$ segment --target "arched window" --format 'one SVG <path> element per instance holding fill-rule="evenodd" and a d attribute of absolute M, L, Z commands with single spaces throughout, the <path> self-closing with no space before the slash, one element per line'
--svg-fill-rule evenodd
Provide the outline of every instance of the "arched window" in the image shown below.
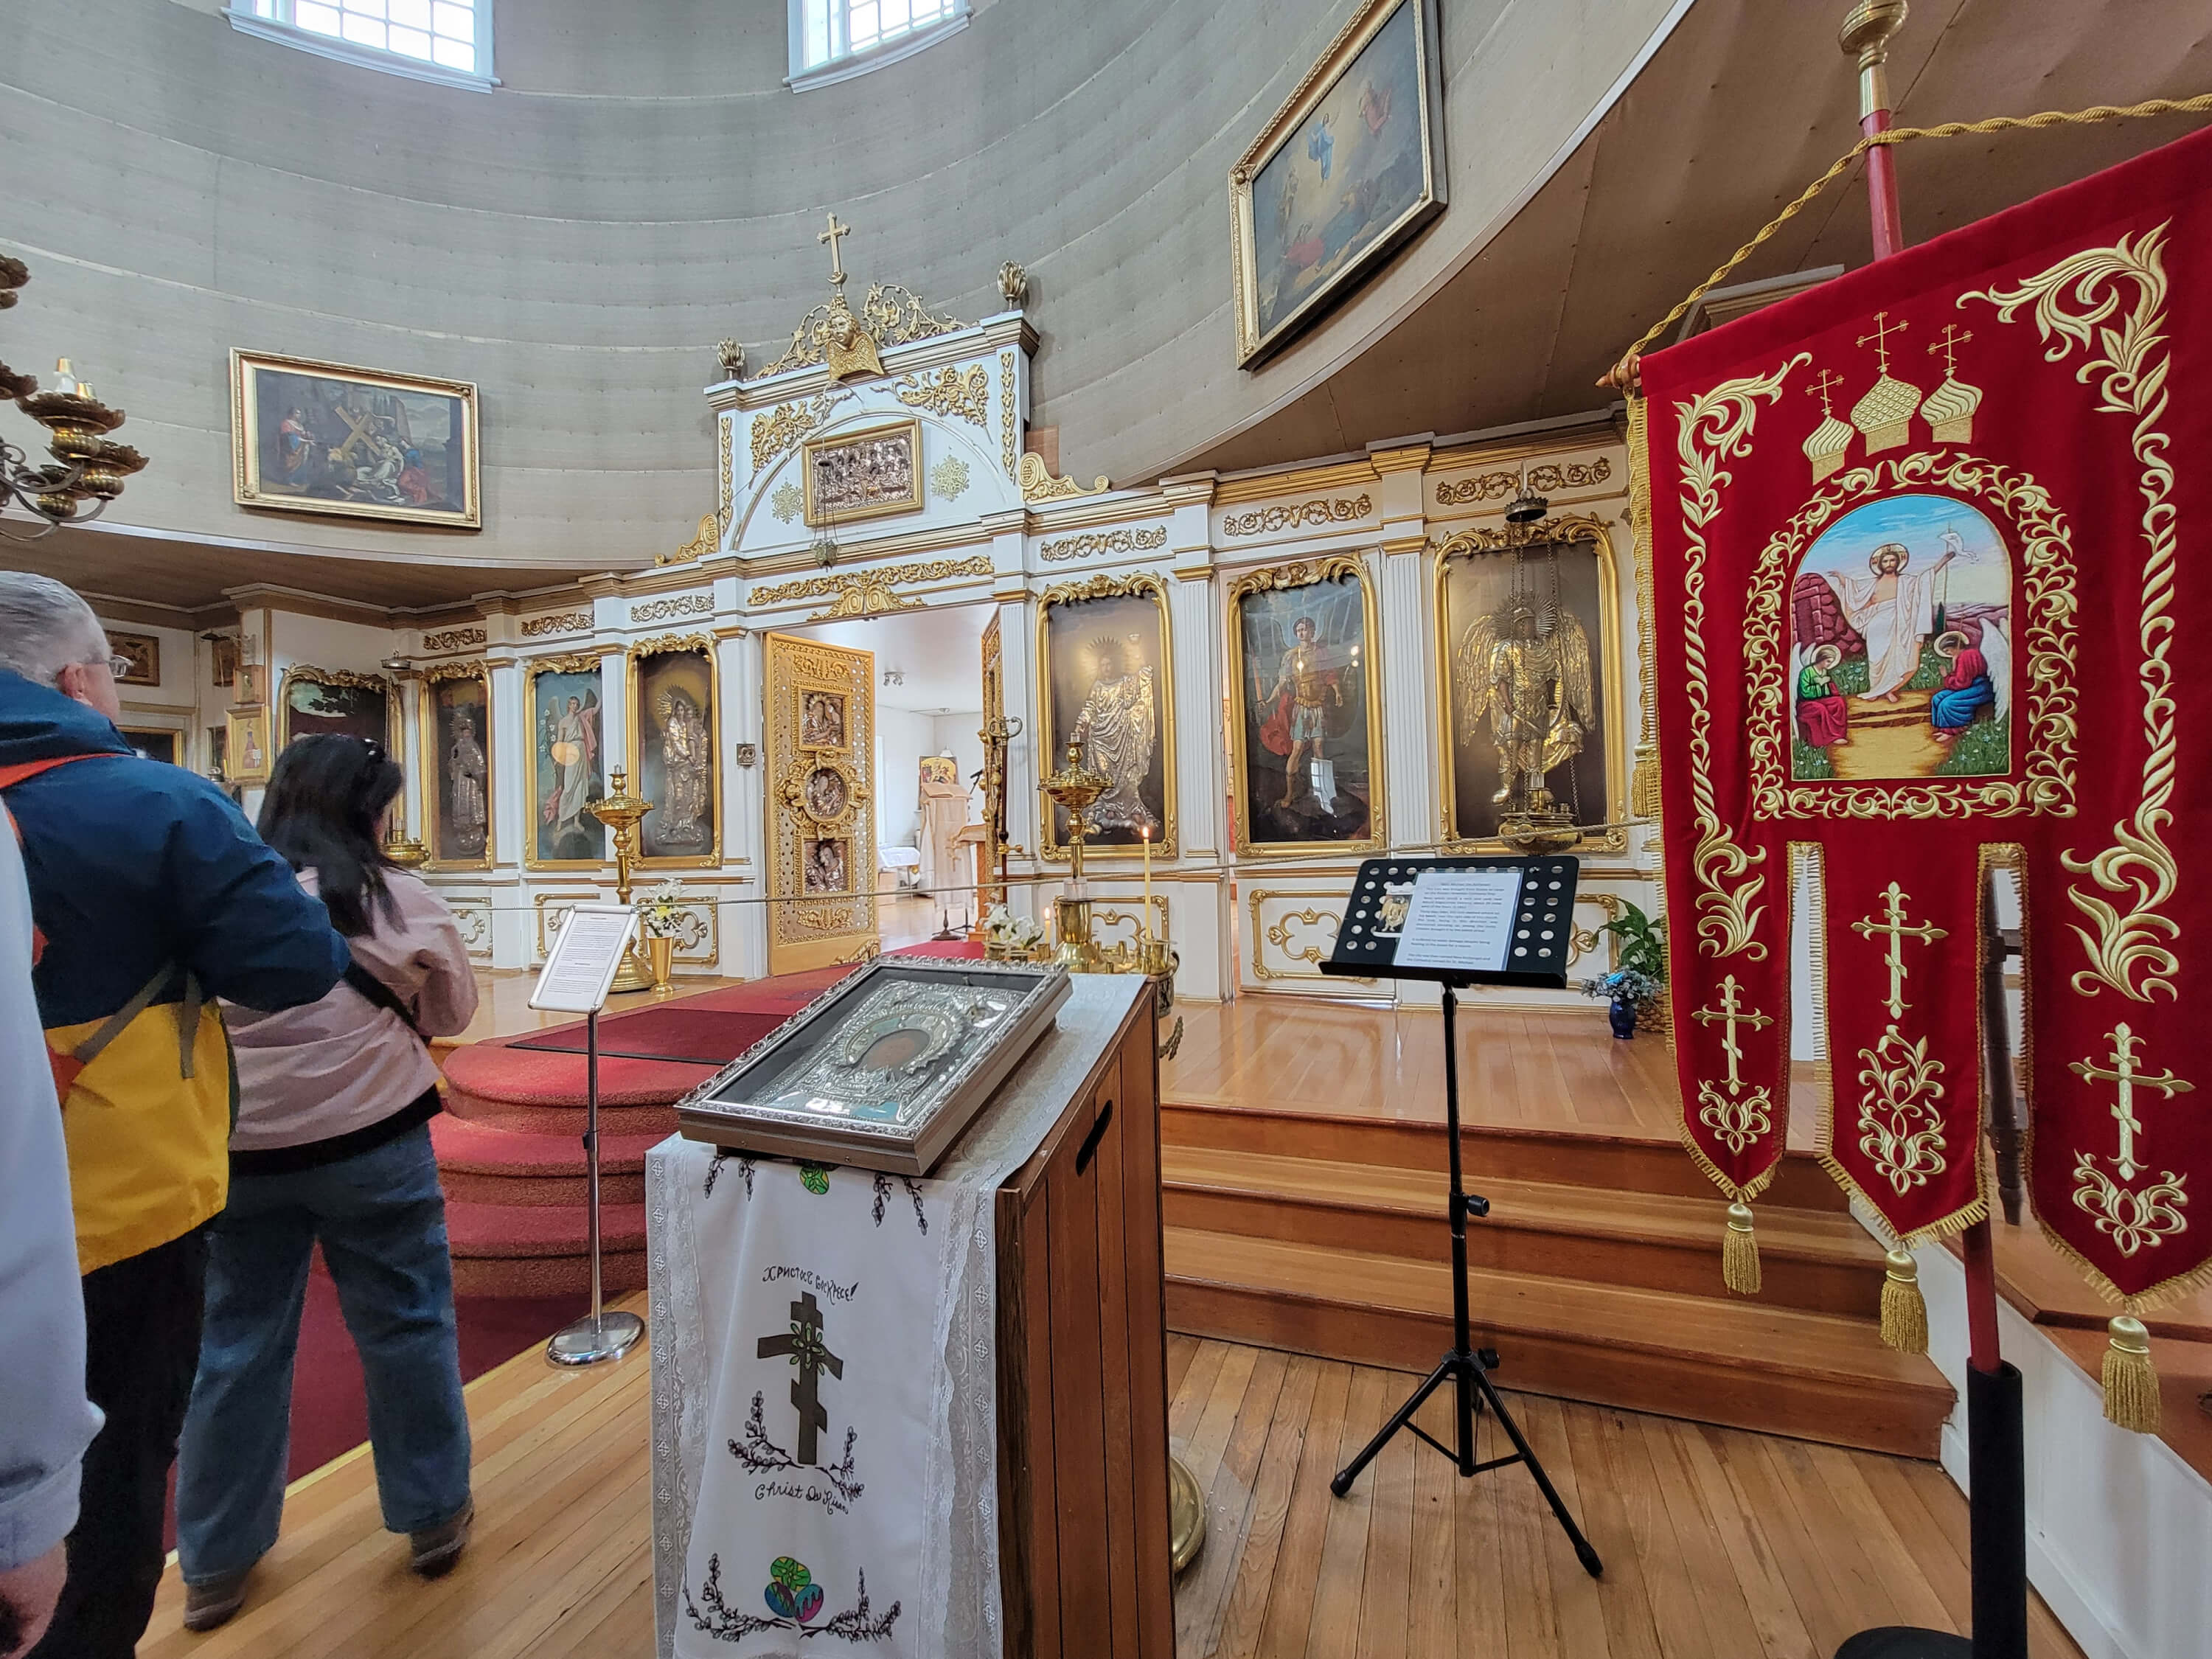
<path fill-rule="evenodd" d="M 230 0 L 228 15 L 234 26 L 246 32 L 341 60 L 420 78 L 482 87 L 492 86 L 491 0 Z"/>
<path fill-rule="evenodd" d="M 790 85 L 795 91 L 830 83 L 892 63 L 932 45 L 965 27 L 970 10 L 970 0 L 790 0 Z"/>

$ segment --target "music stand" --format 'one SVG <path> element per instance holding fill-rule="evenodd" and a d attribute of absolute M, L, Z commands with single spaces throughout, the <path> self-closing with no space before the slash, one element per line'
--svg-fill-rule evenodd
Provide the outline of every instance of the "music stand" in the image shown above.
<path fill-rule="evenodd" d="M 1488 1214 L 1488 1200 L 1464 1191 L 1456 1056 L 1457 992 L 1477 984 L 1565 989 L 1578 865 L 1572 857 L 1502 857 L 1389 858 L 1365 860 L 1359 867 L 1332 956 L 1317 964 L 1323 974 L 1437 981 L 1442 986 L 1449 1183 L 1448 1203 L 1454 1297 L 1454 1346 L 1374 1437 L 1329 1483 L 1340 1498 L 1395 1434 L 1405 1429 L 1454 1462 L 1462 1479 L 1516 1463 L 1526 1465 L 1587 1572 L 1600 1577 L 1602 1561 L 1578 1527 L 1491 1381 L 1489 1371 L 1499 1363 L 1496 1351 L 1472 1347 L 1466 1218 Z M 1456 1449 L 1444 1445 L 1412 1420 L 1419 1408 L 1447 1381 L 1454 1384 Z M 1486 1407 L 1516 1448 L 1512 1455 L 1475 1461 L 1475 1416 Z M 1495 872 L 1487 883 L 1437 884 L 1435 905 L 1423 895 L 1420 915 L 1413 911 L 1422 878 L 1455 872 Z M 1506 872 L 1518 878 L 1517 893 L 1496 878 Z M 1447 890 L 1462 896 L 1447 908 L 1441 897 Z"/>

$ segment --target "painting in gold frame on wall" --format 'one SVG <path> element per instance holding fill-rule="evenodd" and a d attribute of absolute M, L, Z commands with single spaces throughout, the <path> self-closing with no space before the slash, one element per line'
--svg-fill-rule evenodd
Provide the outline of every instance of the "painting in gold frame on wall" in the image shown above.
<path fill-rule="evenodd" d="M 1443 210 L 1446 196 L 1436 0 L 1364 0 L 1320 61 L 1231 170 L 1233 287 L 1239 364 L 1253 368 L 1288 343 L 1383 265 L 1400 246 Z"/>
<path fill-rule="evenodd" d="M 526 667 L 525 709 L 528 784 L 525 864 L 531 868 L 597 869 L 609 856 L 608 831 L 586 807 L 607 794 L 602 714 L 600 662 L 596 653 L 578 653 L 531 660 Z"/>
<path fill-rule="evenodd" d="M 270 770 L 269 712 L 264 708 L 241 711 L 234 709 L 227 714 L 222 762 L 225 781 L 233 785 L 259 785 L 266 782 Z"/>
<path fill-rule="evenodd" d="M 1463 530 L 1441 544 L 1435 566 L 1438 705 L 1443 713 L 1442 838 L 1451 845 L 1504 851 L 1499 820 L 1509 809 L 1507 750 L 1525 741 L 1528 755 L 1558 754 L 1545 779 L 1556 802 L 1591 830 L 1579 844 L 1584 852 L 1626 848 L 1626 828 L 1616 826 L 1626 791 L 1626 693 L 1620 644 L 1620 604 L 1610 536 L 1603 520 L 1583 514 L 1532 526 Z M 1532 720 L 1514 711 L 1516 684 L 1543 712 Z"/>
<path fill-rule="evenodd" d="M 1040 771 L 1055 770 L 1064 764 L 1071 744 L 1079 747 L 1085 764 L 1106 774 L 1109 784 L 1087 812 L 1086 857 L 1140 859 L 1147 837 L 1156 857 L 1172 858 L 1176 849 L 1175 728 L 1172 655 L 1165 587 L 1159 576 L 1145 573 L 1126 577 L 1103 576 L 1047 588 L 1038 609 L 1039 730 L 1048 741 Z M 1066 811 L 1048 801 L 1042 803 L 1042 855 L 1049 860 L 1068 859 Z"/>
<path fill-rule="evenodd" d="M 106 635 L 112 653 L 129 661 L 130 670 L 118 678 L 118 684 L 158 685 L 161 684 L 160 641 L 156 635 L 118 632 L 110 629 Z"/>
<path fill-rule="evenodd" d="M 1260 854 L 1371 850 L 1382 844 L 1381 744 L 1375 599 L 1357 556 L 1337 556 L 1249 573 L 1231 581 L 1227 597 L 1234 694 L 1231 715 L 1237 846 L 1245 853 Z"/>
<path fill-rule="evenodd" d="M 231 352 L 234 498 L 242 507 L 476 530 L 481 527 L 477 387 L 471 382 L 398 374 L 338 364 L 235 349 Z"/>
<path fill-rule="evenodd" d="M 396 702 L 393 685 L 381 676 L 296 665 L 285 670 L 280 684 L 276 741 L 279 750 L 297 738 L 316 732 L 339 732 L 392 748 Z"/>
<path fill-rule="evenodd" d="M 424 775 L 419 781 L 424 816 L 424 839 L 432 868 L 489 867 L 493 862 L 493 735 L 489 703 L 489 678 L 483 663 L 440 663 L 426 670 L 419 708 Z"/>
<path fill-rule="evenodd" d="M 805 523 L 811 527 L 917 511 L 922 507 L 922 438 L 919 420 L 909 420 L 809 440 L 801 447 Z"/>
<path fill-rule="evenodd" d="M 646 639 L 631 647 L 628 663 L 629 759 L 634 789 L 656 809 L 639 823 L 639 862 L 655 866 L 710 866 L 720 861 L 719 711 L 715 691 L 712 641 L 703 635 Z"/>

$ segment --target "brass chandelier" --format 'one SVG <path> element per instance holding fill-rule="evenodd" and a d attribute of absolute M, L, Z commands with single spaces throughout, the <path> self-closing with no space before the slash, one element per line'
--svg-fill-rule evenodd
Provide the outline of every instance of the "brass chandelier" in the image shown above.
<path fill-rule="evenodd" d="M 122 491 L 125 479 L 147 465 L 145 456 L 107 435 L 125 422 L 124 412 L 102 404 L 63 357 L 46 380 L 19 374 L 0 362 L 0 393 L 49 430 L 51 462 L 34 465 L 23 449 L 0 437 L 0 512 L 12 502 L 44 523 L 31 540 L 58 526 L 89 524 Z M 0 255 L 0 310 L 13 307 L 30 273 L 21 260 Z"/>

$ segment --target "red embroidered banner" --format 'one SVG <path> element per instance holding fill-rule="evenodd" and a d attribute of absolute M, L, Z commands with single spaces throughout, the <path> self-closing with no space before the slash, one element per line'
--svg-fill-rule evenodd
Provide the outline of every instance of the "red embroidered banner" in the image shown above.
<path fill-rule="evenodd" d="M 1731 1199 L 1755 1197 L 1782 1157 L 1788 1109 L 1792 925 L 1802 921 L 1823 983 L 1820 1145 L 1832 1170 L 1905 1243 L 1952 1231 L 1982 1214 L 1979 890 L 1991 862 L 2019 867 L 2026 915 L 2031 1199 L 2042 1226 L 2106 1293 L 2136 1310 L 2212 1272 L 2212 1218 L 2192 1218 L 2191 1200 L 2212 1186 L 2212 1073 L 2202 1005 L 2212 988 L 2204 830 L 2212 656 L 2191 646 L 2212 623 L 2204 556 L 2212 471 L 2176 463 L 2212 454 L 2212 132 L 2205 132 L 1860 270 L 1643 362 L 1671 979 L 1686 1142 Z"/>

